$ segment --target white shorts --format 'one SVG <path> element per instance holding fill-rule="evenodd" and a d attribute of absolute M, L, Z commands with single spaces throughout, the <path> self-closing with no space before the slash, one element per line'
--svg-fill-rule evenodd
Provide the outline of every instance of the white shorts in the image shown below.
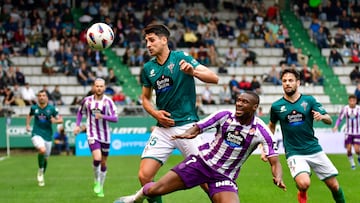
<path fill-rule="evenodd" d="M 194 125 L 194 123 L 190 123 L 192 124 L 187 124 L 182 126 L 170 127 L 172 128 L 155 127 L 151 134 L 151 135 L 143 151 L 141 158 L 151 158 L 156 160 L 163 164 L 167 161 L 168 157 L 170 156 L 174 149 L 178 149 L 182 154 L 185 158 L 191 154 L 197 155 L 199 151 L 197 147 L 201 145 L 201 140 L 200 135 L 193 139 L 179 139 L 171 140 L 171 135 L 181 134 Z"/>
<path fill-rule="evenodd" d="M 42 137 L 38 135 L 34 135 L 31 139 L 34 146 L 38 149 L 44 147 L 46 148 L 45 156 L 47 157 L 50 156 L 52 145 L 52 141 L 45 141 Z"/>
<path fill-rule="evenodd" d="M 287 163 L 290 170 L 290 172 L 293 178 L 294 178 L 301 173 L 307 172 L 310 176 L 311 172 L 311 168 L 321 181 L 331 177 L 336 176 L 338 175 L 338 171 L 331 161 L 323 151 L 320 152 L 315 154 L 309 155 L 296 155 L 292 156 L 287 159 Z"/>

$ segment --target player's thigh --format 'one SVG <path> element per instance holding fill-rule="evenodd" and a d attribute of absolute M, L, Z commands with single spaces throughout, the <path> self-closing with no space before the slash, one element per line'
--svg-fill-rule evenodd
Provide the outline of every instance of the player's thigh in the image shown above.
<path fill-rule="evenodd" d="M 338 171 L 334 165 L 325 153 L 324 151 L 311 155 L 311 156 L 308 160 L 309 163 L 314 172 L 318 177 L 320 180 L 324 180 L 331 177 L 338 175 Z"/>
<path fill-rule="evenodd" d="M 45 151 L 46 149 L 45 154 L 46 157 L 50 156 L 52 147 L 52 142 L 50 141 L 46 141 L 44 142 L 45 146 Z"/>
<path fill-rule="evenodd" d="M 228 191 L 225 191 L 217 193 L 212 196 L 212 202 L 215 203 L 239 203 L 240 201 L 238 195 L 238 193 Z"/>
<path fill-rule="evenodd" d="M 292 177 L 294 178 L 300 174 L 302 173 L 306 173 L 309 175 L 311 174 L 311 170 L 309 165 L 306 160 L 306 157 L 302 155 L 294 155 L 296 156 L 292 156 L 288 158 L 287 159 L 287 164 L 290 171 Z"/>
<path fill-rule="evenodd" d="M 150 158 L 144 158 L 140 161 L 140 165 L 138 175 L 141 183 L 144 184 L 153 180 L 157 172 L 160 168 L 162 165 L 160 162 L 154 159 Z"/>
<path fill-rule="evenodd" d="M 142 159 L 150 158 L 156 160 L 162 164 L 166 162 L 168 158 L 175 148 L 174 141 L 171 140 L 171 136 L 174 135 L 172 130 L 169 128 L 155 127 L 151 134 L 149 139 L 145 147 L 141 156 Z"/>
<path fill-rule="evenodd" d="M 192 139 L 177 139 L 172 141 L 175 143 L 175 147 L 181 152 L 184 157 L 187 157 L 192 154 L 198 154 L 198 147 L 203 144 L 204 141 L 202 141 L 201 136 L 198 136 Z M 172 129 L 174 134 L 180 134 L 184 133 L 187 129 L 191 128 L 193 125 L 192 123 L 181 126 L 175 127 Z"/>
<path fill-rule="evenodd" d="M 45 141 L 42 137 L 38 135 L 33 135 L 35 136 L 32 136 L 31 140 L 34 146 L 37 150 L 43 149 L 45 152 Z"/>

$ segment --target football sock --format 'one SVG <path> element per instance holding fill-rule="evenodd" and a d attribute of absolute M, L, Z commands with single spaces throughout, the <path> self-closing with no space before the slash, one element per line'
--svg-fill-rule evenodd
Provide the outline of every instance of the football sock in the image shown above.
<path fill-rule="evenodd" d="M 146 196 L 148 195 L 148 191 L 150 187 L 154 184 L 155 184 L 154 182 L 150 182 L 150 183 L 145 184 L 143 187 L 137 194 L 138 195 L 139 192 L 142 192 L 140 193 Z M 155 196 L 147 198 L 147 201 L 150 203 L 162 203 L 162 199 L 161 196 Z M 138 198 L 136 195 L 136 199 L 138 199 Z"/>
<path fill-rule="evenodd" d="M 352 155 L 348 156 L 348 159 L 351 165 L 351 166 L 355 166 L 355 163 Z"/>
<path fill-rule="evenodd" d="M 45 166 L 45 155 L 43 154 L 38 154 L 38 164 L 39 168 L 44 168 Z"/>
<path fill-rule="evenodd" d="M 152 197 L 147 199 L 149 203 L 162 203 L 162 199 L 161 196 L 154 196 L 156 197 Z"/>
<path fill-rule="evenodd" d="M 93 159 L 93 163 L 94 177 L 96 182 L 100 182 L 100 174 L 99 176 L 100 172 L 100 162 L 102 161 L 94 160 Z"/>
<path fill-rule="evenodd" d="M 105 180 L 107 171 L 106 165 L 105 167 L 101 167 L 100 174 L 99 172 L 100 178 L 100 183 L 103 188 Z"/>
<path fill-rule="evenodd" d="M 44 160 L 44 174 L 47 168 L 47 162 L 48 164 L 46 157 Z"/>
<path fill-rule="evenodd" d="M 306 191 L 298 191 L 297 198 L 298 196 L 298 202 L 301 203 L 307 203 L 307 195 Z"/>
<path fill-rule="evenodd" d="M 333 192 L 332 190 L 332 195 L 336 203 L 345 203 L 345 198 L 344 193 L 341 187 L 339 187 L 338 191 Z"/>

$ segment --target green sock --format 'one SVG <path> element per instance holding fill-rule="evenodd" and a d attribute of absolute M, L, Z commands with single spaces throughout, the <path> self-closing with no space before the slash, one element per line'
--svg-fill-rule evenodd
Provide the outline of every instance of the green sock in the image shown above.
<path fill-rule="evenodd" d="M 146 200 L 150 203 L 162 203 L 162 199 L 161 196 L 157 196 L 153 197 Z"/>
<path fill-rule="evenodd" d="M 39 168 L 44 168 L 45 166 L 45 155 L 43 154 L 38 154 L 38 162 Z"/>
<path fill-rule="evenodd" d="M 339 187 L 339 190 L 335 192 L 332 192 L 332 195 L 336 203 L 345 203 L 345 200 L 344 193 L 341 187 Z"/>
<path fill-rule="evenodd" d="M 47 168 L 47 159 L 44 159 L 44 174 Z"/>

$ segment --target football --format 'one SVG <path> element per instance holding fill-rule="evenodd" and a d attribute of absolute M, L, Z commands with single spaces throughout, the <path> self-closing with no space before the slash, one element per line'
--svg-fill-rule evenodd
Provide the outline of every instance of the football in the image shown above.
<path fill-rule="evenodd" d="M 111 27 L 108 25 L 104 23 L 95 23 L 90 26 L 87 31 L 86 36 L 87 42 L 89 46 L 93 49 L 98 50 L 103 50 L 110 47 L 112 44 L 114 40 L 114 33 Z"/>

